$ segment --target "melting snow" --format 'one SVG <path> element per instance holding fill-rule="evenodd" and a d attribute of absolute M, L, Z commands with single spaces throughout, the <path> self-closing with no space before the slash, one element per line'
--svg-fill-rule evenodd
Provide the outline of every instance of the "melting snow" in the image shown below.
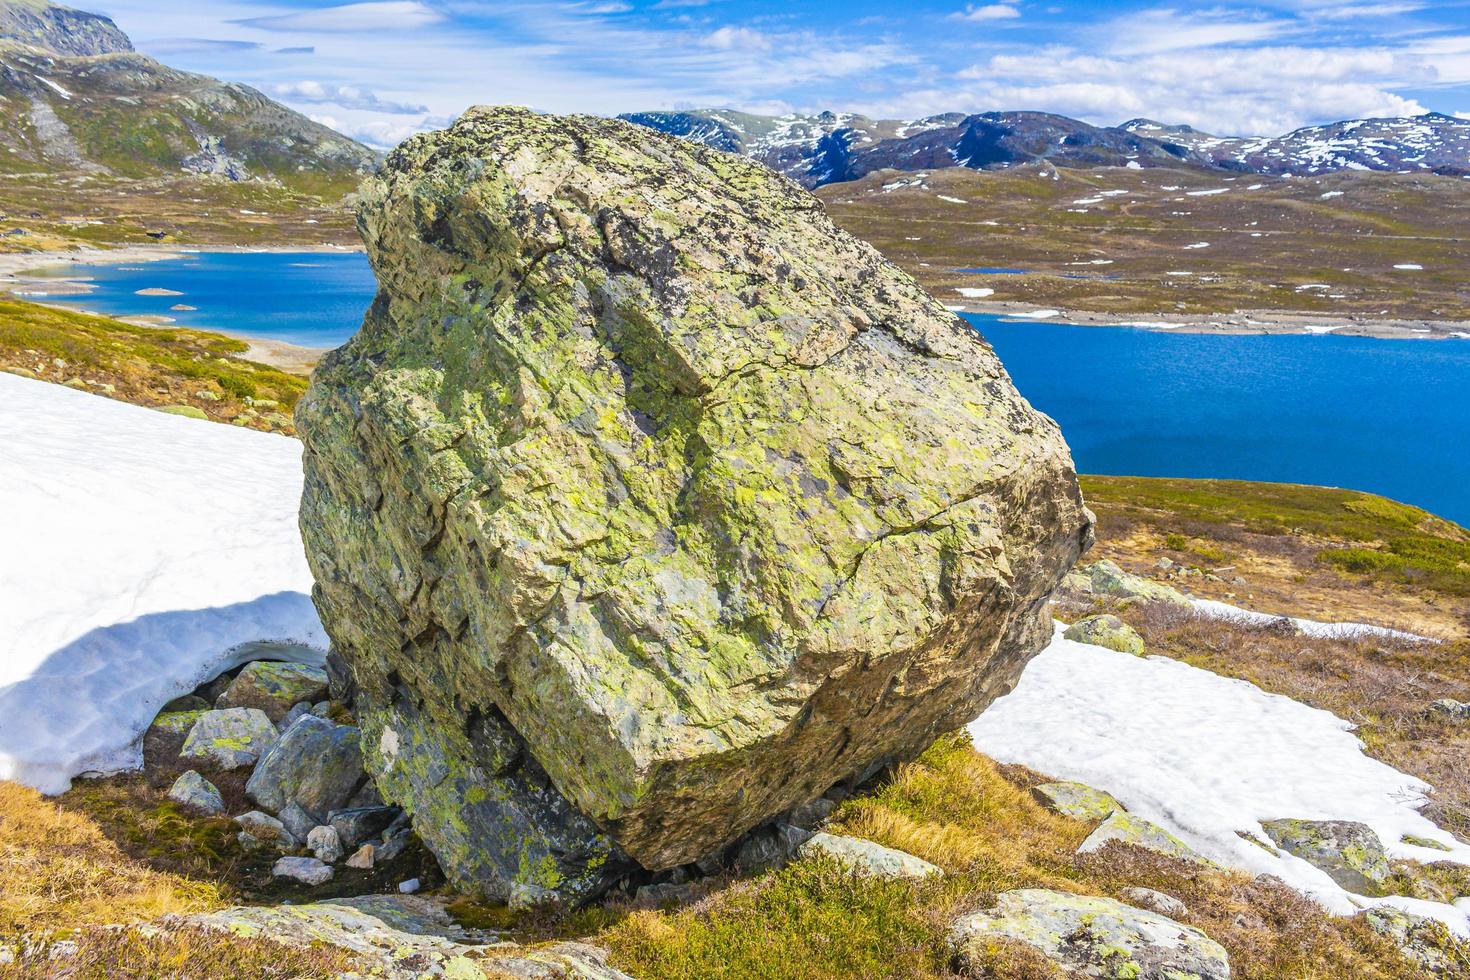
<path fill-rule="evenodd" d="M 1141 658 L 1063 639 L 1059 627 L 1051 645 L 1027 666 L 1015 691 L 992 704 L 969 728 L 977 748 L 1001 762 L 1022 764 L 1055 778 L 1079 781 L 1114 794 L 1129 810 L 1168 829 L 1208 858 L 1254 872 L 1275 874 L 1340 915 L 1375 904 L 1389 904 L 1437 917 L 1461 934 L 1470 934 L 1470 908 L 1401 898 L 1370 899 L 1348 893 L 1315 867 L 1289 855 L 1275 856 L 1238 836 L 1241 831 L 1267 843 L 1261 821 L 1277 818 L 1360 821 L 1373 827 L 1393 856 L 1470 863 L 1470 850 L 1417 812 L 1430 786 L 1365 755 L 1349 723 L 1330 713 L 1164 657 Z M 1434 839 L 1452 849 L 1444 852 L 1400 844 L 1405 833 Z"/>
<path fill-rule="evenodd" d="M 1226 193 L 1230 188 L 1218 188 L 1214 189 L 1194 191 L 1187 192 L 1187 196 L 1196 197 L 1211 196 Z"/>
<path fill-rule="evenodd" d="M 56 92 L 65 100 L 71 100 L 73 96 L 70 92 L 59 84 L 49 79 L 39 75 L 35 75 L 36 78 Z"/>
<path fill-rule="evenodd" d="M 281 436 L 174 416 L 46 383 L 0 374 L 0 539 L 5 541 L 5 560 L 0 565 L 0 778 L 16 779 L 48 792 L 61 792 L 79 773 L 120 771 L 141 764 L 139 737 L 164 703 L 258 652 L 262 642 L 283 659 L 321 660 L 327 640 L 308 596 L 311 584 L 296 523 L 301 484 L 300 443 Z"/>
<path fill-rule="evenodd" d="M 946 195 L 940 194 L 936 196 L 941 200 L 957 204 L 964 204 L 968 203 L 966 200 Z"/>
<path fill-rule="evenodd" d="M 1201 249 L 1210 247 L 1211 243 L 1207 242 L 1200 242 L 1184 246 L 1184 248 L 1188 250 L 1197 249 Z"/>
<path fill-rule="evenodd" d="M 975 287 L 960 287 L 955 290 L 965 298 L 977 299 L 992 296 L 995 292 L 993 288 Z"/>
<path fill-rule="evenodd" d="M 1393 269 L 1405 271 L 1423 271 L 1423 266 L 1419 264 L 1406 263 L 1404 264 L 1396 264 Z"/>

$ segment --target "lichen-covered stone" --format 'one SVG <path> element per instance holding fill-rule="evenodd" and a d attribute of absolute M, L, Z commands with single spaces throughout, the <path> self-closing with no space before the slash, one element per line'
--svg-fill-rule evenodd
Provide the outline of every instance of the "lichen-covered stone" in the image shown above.
<path fill-rule="evenodd" d="M 1441 719 L 1459 722 L 1470 721 L 1470 703 L 1464 702 L 1449 698 L 1443 698 L 1435 701 L 1430 704 L 1428 711 L 1430 715 Z"/>
<path fill-rule="evenodd" d="M 1032 794 L 1046 809 L 1061 815 L 1084 821 L 1097 821 L 1104 820 L 1113 813 L 1124 809 L 1120 803 L 1108 793 L 1078 782 L 1052 782 L 1037 785 L 1031 789 Z"/>
<path fill-rule="evenodd" d="M 1039 951 L 1072 977 L 1125 978 L 1132 980 L 1228 980 L 1230 973 L 1227 951 L 1203 932 L 1147 910 L 1132 907 L 1111 899 L 1082 896 L 1041 889 L 1028 889 L 1001 893 L 994 908 L 960 917 L 951 927 L 950 940 L 963 966 L 980 968 L 984 960 L 974 954 L 987 940 L 1002 939 L 1021 942 Z"/>
<path fill-rule="evenodd" d="M 179 776 L 172 785 L 167 794 L 170 799 L 200 812 L 212 815 L 225 813 L 225 805 L 217 788 L 196 771 L 189 770 Z"/>
<path fill-rule="evenodd" d="M 1170 587 L 1127 572 L 1110 560 L 1100 560 L 1086 569 L 1089 579 L 1090 589 L 1093 594 L 1109 596 L 1120 599 L 1147 602 L 1159 602 L 1182 607 L 1193 608 L 1193 604 L 1181 593 Z"/>
<path fill-rule="evenodd" d="M 207 760 L 222 769 L 233 769 L 253 765 L 276 741 L 278 732 L 271 720 L 261 710 L 250 708 L 230 708 L 200 712 L 195 719 L 179 753 L 182 758 Z"/>
<path fill-rule="evenodd" d="M 881 878 L 917 880 L 943 875 L 943 871 L 936 865 L 903 851 L 885 847 L 869 841 L 856 838 L 819 832 L 807 839 L 798 849 L 798 855 L 805 858 L 828 857 L 858 874 Z"/>
<path fill-rule="evenodd" d="M 1450 955 L 1457 947 L 1455 939 L 1441 922 L 1388 906 L 1379 906 L 1360 913 L 1361 917 L 1376 932 L 1392 940 L 1406 956 L 1431 977 L 1447 979 L 1464 976 L 1468 964 L 1460 957 Z"/>
<path fill-rule="evenodd" d="M 205 709 L 191 709 L 179 711 L 166 710 L 158 715 L 144 734 L 142 745 L 145 766 L 152 768 L 163 768 L 176 762 L 189 733 L 195 723 L 208 707 L 206 703 Z"/>
<path fill-rule="evenodd" d="M 227 932 L 240 939 L 261 939 L 303 948 L 323 944 L 350 951 L 364 961 L 366 974 L 386 980 L 423 980 L 430 977 L 451 980 L 504 980 L 511 977 L 532 980 L 633 980 L 606 963 L 607 951 L 584 943 L 560 942 L 527 947 L 499 940 L 497 936 L 473 933 L 456 925 L 444 909 L 442 901 L 410 895 L 375 895 L 333 900 L 315 904 L 231 908 L 213 912 L 169 918 L 164 922 Z"/>
<path fill-rule="evenodd" d="M 262 811 L 249 811 L 232 819 L 243 828 L 242 833 L 248 836 L 248 840 L 242 840 L 243 845 L 259 847 L 271 847 L 281 851 L 294 850 L 299 844 L 299 840 L 292 835 L 281 821 Z"/>
<path fill-rule="evenodd" d="M 652 869 L 701 858 L 879 759 L 909 757 L 1001 696 L 1051 634 L 1044 603 L 1092 532 L 1060 432 L 1019 397 L 986 342 L 875 251 L 835 228 L 814 198 L 758 165 L 607 119 L 555 119 L 519 110 L 469 110 L 449 131 L 410 139 L 364 187 L 360 223 L 381 290 L 360 333 L 321 363 L 296 418 L 307 452 L 301 519 L 322 619 L 353 674 L 370 766 L 385 797 L 403 803 L 455 882 L 506 891 L 503 861 L 477 861 L 517 819 L 556 844 L 554 877 L 577 877 L 619 848 Z M 467 819 L 458 803 L 473 788 L 487 806 Z M 458 735 L 473 726 L 495 730 L 488 742 Z"/>
<path fill-rule="evenodd" d="M 1129 625 L 1114 615 L 1102 614 L 1083 618 L 1066 629 L 1063 635 L 1067 639 L 1141 657 L 1145 653 L 1146 645 L 1141 635 Z"/>
<path fill-rule="evenodd" d="M 324 822 L 331 811 L 345 806 L 365 781 L 359 729 L 354 726 L 341 726 L 313 715 L 299 717 L 262 756 L 246 785 L 246 792 L 253 801 L 269 810 L 279 812 L 294 800 L 319 823 Z"/>
<path fill-rule="evenodd" d="M 1153 889 L 1139 886 L 1124 888 L 1121 893 L 1121 898 L 1133 906 L 1152 911 L 1169 918 L 1176 920 L 1188 915 L 1188 909 L 1184 902 L 1175 897 Z"/>
<path fill-rule="evenodd" d="M 305 845 L 317 859 L 327 864 L 333 864 L 342 858 L 344 852 L 343 845 L 336 830 L 328 825 L 321 825 L 312 829 L 305 838 Z"/>
<path fill-rule="evenodd" d="M 1350 821 L 1317 821 L 1293 819 L 1263 821 L 1262 827 L 1279 848 L 1319 868 L 1345 889 L 1362 895 L 1380 895 L 1392 871 L 1383 844 L 1372 828 L 1362 823 Z"/>
<path fill-rule="evenodd" d="M 1205 859 L 1182 841 L 1154 823 L 1119 809 L 1106 818 L 1084 841 L 1078 848 L 1079 855 L 1097 851 L 1112 843 L 1135 846 L 1167 857 L 1198 863 L 1208 863 Z"/>
<path fill-rule="evenodd" d="M 505 892 L 505 823 L 529 828 L 531 866 L 576 879 L 618 848 L 652 870 L 698 860 L 879 760 L 910 757 L 1005 693 L 1051 634 L 1045 601 L 1092 535 L 1058 427 L 1018 396 L 991 348 L 966 324 L 875 251 L 835 227 L 812 196 L 755 163 L 615 121 L 473 108 L 446 131 L 407 140 L 363 187 L 359 223 L 381 290 L 357 336 L 321 362 L 297 411 L 306 471 L 301 520 L 322 619 L 353 676 L 370 766 L 384 797 L 402 803 L 455 882 Z M 476 796 L 481 810 L 466 818 L 458 802 Z M 487 741 L 460 736 L 475 726 L 495 732 Z"/>
<path fill-rule="evenodd" d="M 220 696 L 215 707 L 248 707 L 261 709 L 275 722 L 281 721 L 294 705 L 302 701 L 313 702 L 326 696 L 328 687 L 327 674 L 323 668 L 308 664 L 266 661 L 255 661 L 245 666 Z"/>

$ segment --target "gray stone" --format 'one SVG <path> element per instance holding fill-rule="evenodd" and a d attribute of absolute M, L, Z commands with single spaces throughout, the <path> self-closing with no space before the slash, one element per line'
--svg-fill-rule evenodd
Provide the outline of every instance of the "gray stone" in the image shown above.
<path fill-rule="evenodd" d="M 1138 656 L 1145 654 L 1145 641 L 1137 631 L 1117 617 L 1108 614 L 1085 617 L 1066 629 L 1063 635 L 1066 639 Z"/>
<path fill-rule="evenodd" d="M 323 944 L 350 952 L 365 961 L 363 974 L 384 980 L 420 980 L 437 977 L 468 980 L 633 980 L 607 964 L 607 951 L 583 943 L 559 942 L 527 948 L 499 940 L 495 935 L 468 931 L 456 925 L 439 900 L 411 895 L 376 895 L 332 900 L 313 904 L 242 907 L 163 920 L 170 925 L 210 929 L 234 935 L 262 936 L 289 946 L 308 948 Z"/>
<path fill-rule="evenodd" d="M 743 873 L 752 874 L 780 867 L 794 858 L 799 848 L 812 836 L 812 832 L 790 825 L 782 824 L 761 828 L 751 833 L 739 848 L 735 861 L 736 867 Z"/>
<path fill-rule="evenodd" d="M 313 701 L 325 695 L 327 688 L 327 676 L 322 668 L 305 664 L 268 661 L 256 661 L 246 665 L 216 702 L 216 707 L 246 707 L 261 709 L 274 721 L 282 719 L 293 706 L 302 701 Z"/>
<path fill-rule="evenodd" d="M 261 846 L 269 846 L 281 851 L 290 851 L 299 846 L 299 840 L 287 830 L 282 822 L 268 814 L 258 811 L 251 811 L 232 818 L 238 824 Z"/>
<path fill-rule="evenodd" d="M 1459 722 L 1470 721 L 1470 703 L 1448 698 L 1433 701 L 1429 707 L 1429 713 L 1442 719 Z"/>
<path fill-rule="evenodd" d="M 388 838 L 375 845 L 374 860 L 379 863 L 387 863 L 395 859 L 405 850 L 412 839 L 412 834 L 405 833 L 394 837 Z"/>
<path fill-rule="evenodd" d="M 1109 794 L 1081 783 L 1073 782 L 1053 782 L 1038 785 L 1032 788 L 1032 794 L 1042 806 L 1054 813 L 1084 821 L 1102 821 L 1115 812 L 1124 810 L 1121 804 Z"/>
<path fill-rule="evenodd" d="M 829 857 L 858 874 L 881 878 L 917 880 L 943 875 L 943 871 L 938 866 L 910 854 L 861 839 L 818 832 L 799 846 L 797 852 L 802 858 Z"/>
<path fill-rule="evenodd" d="M 167 794 L 170 799 L 200 812 L 212 815 L 225 813 L 225 805 L 217 788 L 196 771 L 190 770 L 177 777 Z"/>
<path fill-rule="evenodd" d="M 1360 915 L 1374 931 L 1392 940 L 1401 951 L 1430 977 L 1449 978 L 1463 976 L 1466 964 L 1462 958 L 1457 964 L 1448 951 L 1450 936 L 1442 923 L 1429 918 L 1386 906 L 1381 906 L 1364 911 Z"/>
<path fill-rule="evenodd" d="M 307 835 L 305 841 L 306 846 L 316 858 L 327 864 L 333 864 L 342 858 L 344 851 L 342 843 L 335 829 L 327 825 L 323 825 L 313 828 Z"/>
<path fill-rule="evenodd" d="M 222 769 L 234 769 L 254 765 L 261 756 L 275 744 L 278 734 L 274 725 L 265 713 L 253 708 L 230 708 L 202 712 L 194 722 L 179 753 L 182 758 L 206 760 Z"/>
<path fill-rule="evenodd" d="M 331 812 L 328 821 L 336 831 L 344 847 L 350 848 L 383 832 L 385 828 L 389 827 L 402 811 L 396 807 L 380 806 L 337 810 Z"/>
<path fill-rule="evenodd" d="M 311 713 L 311 703 L 303 701 L 293 705 L 287 713 L 279 720 L 278 725 L 279 730 L 283 732 L 289 729 L 296 720 L 303 715 Z"/>
<path fill-rule="evenodd" d="M 384 799 L 402 804 L 456 886 L 503 898 L 513 882 L 555 887 L 579 901 L 608 887 L 632 860 L 655 872 L 701 859 L 876 763 L 910 759 L 1003 694 L 1052 635 L 1045 601 L 1092 536 L 1061 432 L 1016 393 L 990 346 L 878 252 L 836 228 L 814 197 L 757 164 L 611 120 L 481 108 L 401 145 L 362 187 L 359 224 L 381 291 L 361 330 L 320 363 L 295 418 L 305 446 L 301 523 L 322 621 L 353 678 L 367 764 Z"/>
<path fill-rule="evenodd" d="M 1226 950 L 1204 933 L 1161 915 L 1113 900 L 1038 889 L 1028 889 L 1002 893 L 993 908 L 959 917 L 952 926 L 949 939 L 963 967 L 979 971 L 985 964 L 980 952 L 987 940 L 1002 939 L 1023 943 L 1041 952 L 1070 977 L 1123 978 L 1138 980 L 1229 980 L 1230 969 Z"/>
<path fill-rule="evenodd" d="M 324 884 L 334 877 L 333 869 L 329 865 L 314 857 L 298 857 L 286 856 L 278 859 L 272 867 L 272 876 L 280 878 L 288 878 L 307 885 L 314 886 Z"/>
<path fill-rule="evenodd" d="M 1080 845 L 1077 853 L 1084 854 L 1095 852 L 1112 843 L 1135 846 L 1165 856 L 1196 863 L 1209 864 L 1206 860 L 1183 842 L 1156 824 L 1120 810 L 1108 816 Z"/>
<path fill-rule="evenodd" d="M 319 824 L 316 819 L 293 800 L 280 810 L 277 816 L 288 832 L 295 838 L 299 840 L 305 840 L 310 831 Z"/>
<path fill-rule="evenodd" d="M 1348 821 L 1316 821 L 1293 819 L 1263 820 L 1262 827 L 1279 848 L 1315 866 L 1348 891 L 1370 896 L 1381 895 L 1392 870 L 1382 843 L 1372 828 L 1363 823 Z"/>
<path fill-rule="evenodd" d="M 262 758 L 247 783 L 246 790 L 251 799 L 266 809 L 278 811 L 291 801 L 296 802 L 320 824 L 331 810 L 344 807 L 366 779 L 359 742 L 359 730 L 352 726 L 339 726 L 327 720 L 308 715 L 298 718 Z"/>
<path fill-rule="evenodd" d="M 1144 887 L 1129 887 L 1122 891 L 1121 896 L 1125 901 L 1134 906 L 1152 911 L 1169 918 L 1178 919 L 1188 916 L 1188 908 L 1181 900 L 1165 893 Z"/>
<path fill-rule="evenodd" d="M 1189 599 L 1175 589 L 1126 572 L 1111 560 L 1101 560 L 1086 569 L 1093 594 L 1110 596 L 1121 599 L 1143 602 L 1159 602 L 1183 608 L 1194 608 Z"/>

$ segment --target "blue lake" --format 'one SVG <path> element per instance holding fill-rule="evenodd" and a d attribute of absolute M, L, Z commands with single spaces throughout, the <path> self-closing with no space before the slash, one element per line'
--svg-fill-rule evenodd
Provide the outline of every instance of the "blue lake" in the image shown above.
<path fill-rule="evenodd" d="M 1470 525 L 1470 341 L 1393 341 L 1327 336 L 1230 336 L 1175 333 L 1142 329 L 1082 327 L 972 315 L 967 317 L 995 348 L 1023 394 L 1062 425 L 1081 471 L 1108 474 L 1232 478 L 1334 485 L 1378 492 Z M 44 300 L 118 315 L 150 313 L 175 317 L 179 324 L 320 347 L 337 346 L 356 330 L 376 288 L 363 254 L 196 253 L 182 259 L 131 266 L 68 267 L 68 275 L 90 277 L 98 288 L 89 294 Z M 182 296 L 142 297 L 134 293 L 141 288 L 170 288 Z M 179 303 L 199 307 L 196 311 L 170 311 Z"/>
<path fill-rule="evenodd" d="M 59 265 L 39 272 L 58 278 L 86 278 L 95 289 L 82 295 L 30 296 L 26 298 L 114 315 L 154 315 L 174 318 L 175 325 L 218 330 L 244 336 L 269 338 L 312 347 L 337 347 L 356 331 L 375 291 L 375 281 L 364 254 L 351 252 L 289 253 L 199 252 L 172 259 L 121 265 Z M 182 295 L 136 296 L 139 289 L 162 289 Z M 185 311 L 172 310 L 179 303 L 197 308 Z"/>

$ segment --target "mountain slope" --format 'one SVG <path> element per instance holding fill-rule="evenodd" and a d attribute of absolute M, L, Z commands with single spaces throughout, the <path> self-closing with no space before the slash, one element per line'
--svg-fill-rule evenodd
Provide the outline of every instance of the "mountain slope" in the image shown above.
<path fill-rule="evenodd" d="M 53 4 L 45 0 L 5 0 L 0 6 L 0 37 L 63 56 L 90 56 L 134 51 L 133 46 L 127 36 L 107 17 Z"/>
<path fill-rule="evenodd" d="M 128 39 L 109 19 L 36 0 L 0 0 L 0 174 L 90 174 L 135 180 L 189 174 L 218 176 L 232 181 L 263 180 L 329 200 L 353 191 L 359 178 L 376 164 L 375 152 L 271 100 L 252 88 L 173 69 L 134 51 Z"/>
<path fill-rule="evenodd" d="M 771 117 L 716 110 L 626 114 L 620 118 L 754 158 L 810 187 L 858 178 L 883 169 L 914 171 L 958 166 L 991 171 L 1040 160 L 1059 167 L 1125 166 L 1134 169 L 1186 166 L 1256 173 L 1310 175 L 1342 170 L 1423 171 L 1453 175 L 1470 174 L 1470 122 L 1437 113 L 1406 119 L 1357 120 L 1305 128 L 1277 138 L 1223 138 L 1189 128 L 1139 118 L 1115 127 L 1097 127 L 1062 116 L 1036 112 L 952 113 L 909 122 L 839 114 Z"/>

